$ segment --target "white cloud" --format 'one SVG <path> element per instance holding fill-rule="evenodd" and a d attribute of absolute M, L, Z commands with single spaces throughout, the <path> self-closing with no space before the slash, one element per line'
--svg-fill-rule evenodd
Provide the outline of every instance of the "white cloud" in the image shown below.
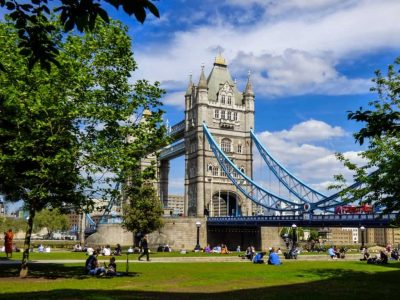
<path fill-rule="evenodd" d="M 332 191 L 327 191 L 327 187 L 333 182 L 333 176 L 339 174 L 343 174 L 348 181 L 352 183 L 352 175 L 335 156 L 335 150 L 303 142 L 310 141 L 316 142 L 344 136 L 344 131 L 339 127 L 333 127 L 323 122 L 314 120 L 310 120 L 293 126 L 292 129 L 276 132 L 270 132 L 266 131 L 258 134 L 257 135 L 267 149 L 280 163 L 297 177 L 311 186 L 319 190 L 328 194 L 333 193 Z M 345 157 L 358 164 L 363 164 L 364 162 L 358 155 L 359 152 L 353 151 L 343 153 Z M 307 138 L 310 128 L 321 128 L 316 131 L 314 136 Z M 255 154 L 255 168 L 262 166 L 259 162 L 260 158 L 258 154 Z"/>
<path fill-rule="evenodd" d="M 336 137 L 341 137 L 347 134 L 341 127 L 337 126 L 334 127 L 324 122 L 312 119 L 295 125 L 289 130 L 284 130 L 276 134 L 280 137 L 284 139 L 298 142 L 315 141 L 320 141 L 330 139 Z"/>
<path fill-rule="evenodd" d="M 258 96 L 267 96 L 314 94 L 342 95 L 368 92 L 370 84 L 368 78 L 350 78 L 338 72 L 337 65 L 344 60 L 355 59 L 363 54 L 386 49 L 398 49 L 400 44 L 400 22 L 398 22 L 398 11 L 400 11 L 400 1 L 387 0 L 377 1 L 317 1 L 293 0 L 289 1 L 274 1 L 267 12 L 276 16 L 272 18 L 267 14 L 260 17 L 252 24 L 236 24 L 228 18 L 218 16 L 218 22 L 191 27 L 187 30 L 177 31 L 170 40 L 146 46 L 138 45 L 135 52 L 140 69 L 136 76 L 164 82 L 175 81 L 174 90 L 179 86 L 183 92 L 186 88 L 186 76 L 193 71 L 198 79 L 201 64 L 205 62 L 206 72 L 210 70 L 212 58 L 217 54 L 216 48 L 220 46 L 225 49 L 224 56 L 231 62 L 230 66 L 235 69 L 234 77 L 244 78 L 249 68 L 254 71 L 254 86 Z M 245 3 L 257 3 L 261 5 L 263 1 L 239 1 Z M 244 79 L 238 83 L 244 85 Z M 285 13 L 292 10 L 291 14 Z"/>

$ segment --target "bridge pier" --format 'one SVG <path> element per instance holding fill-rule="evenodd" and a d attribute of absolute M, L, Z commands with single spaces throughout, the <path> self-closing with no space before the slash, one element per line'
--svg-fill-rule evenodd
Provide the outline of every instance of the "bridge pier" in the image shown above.
<path fill-rule="evenodd" d="M 164 207 L 168 207 L 168 198 L 169 194 L 168 187 L 169 180 L 170 162 L 169 160 L 161 160 L 159 164 L 159 186 L 160 200 L 161 200 Z"/>

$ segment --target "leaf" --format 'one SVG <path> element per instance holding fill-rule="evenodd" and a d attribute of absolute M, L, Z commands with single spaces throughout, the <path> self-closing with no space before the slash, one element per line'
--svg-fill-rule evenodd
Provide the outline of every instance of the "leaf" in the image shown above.
<path fill-rule="evenodd" d="M 100 7 L 98 9 L 98 13 L 103 20 L 107 23 L 109 23 L 109 19 L 108 15 L 106 11 Z"/>
<path fill-rule="evenodd" d="M 15 4 L 12 2 L 6 2 L 5 4 L 7 9 L 10 10 L 14 10 L 15 8 Z M 2 6 L 4 6 L 3 4 Z"/>
<path fill-rule="evenodd" d="M 160 18 L 159 12 L 157 8 L 152 2 L 148 1 L 147 2 L 147 6 L 151 13 L 158 18 Z"/>

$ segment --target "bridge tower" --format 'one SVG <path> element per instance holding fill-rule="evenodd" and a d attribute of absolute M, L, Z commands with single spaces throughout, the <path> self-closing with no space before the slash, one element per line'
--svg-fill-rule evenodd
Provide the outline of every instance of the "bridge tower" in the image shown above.
<path fill-rule="evenodd" d="M 184 134 L 185 146 L 185 215 L 201 217 L 205 215 L 214 216 L 228 216 L 251 215 L 253 210 L 251 202 L 243 196 L 231 182 L 217 162 L 203 133 L 202 123 L 205 122 L 222 149 L 229 158 L 249 177 L 253 177 L 252 163 L 253 159 L 250 129 L 254 127 L 254 102 L 255 98 L 249 72 L 246 88 L 242 93 L 238 91 L 236 82 L 232 80 L 226 60 L 219 54 L 215 60 L 213 67 L 207 79 L 202 68 L 198 85 L 193 84 L 191 77 L 185 96 L 185 130 Z"/>

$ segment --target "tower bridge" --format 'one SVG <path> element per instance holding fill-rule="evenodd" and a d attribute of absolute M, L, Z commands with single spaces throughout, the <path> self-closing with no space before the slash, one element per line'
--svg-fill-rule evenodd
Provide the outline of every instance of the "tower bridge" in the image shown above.
<path fill-rule="evenodd" d="M 185 119 L 172 126 L 168 130 L 172 143 L 159 151 L 158 155 L 143 159 L 143 165 L 147 165 L 151 160 L 157 160 L 158 169 L 157 188 L 162 202 L 167 206 L 170 160 L 181 156 L 185 156 L 184 202 L 183 218 L 166 218 L 164 227 L 160 232 L 151 234 L 152 243 L 165 243 L 177 247 L 184 245 L 189 248 L 194 248 L 196 222 L 201 225 L 201 244 L 217 241 L 225 243 L 253 243 L 264 247 L 268 243 L 279 243 L 279 227 L 290 226 L 295 222 L 298 226 L 317 227 L 358 227 L 362 226 L 375 227 L 387 227 L 397 214 L 381 215 L 333 215 L 334 208 L 345 203 L 340 197 L 339 193 L 327 196 L 313 189 L 291 173 L 271 155 L 254 134 L 255 97 L 249 72 L 244 92 L 239 92 L 236 82 L 231 77 L 226 60 L 219 54 L 207 79 L 202 66 L 198 83 L 194 84 L 191 76 L 184 96 L 185 108 Z M 277 195 L 253 180 L 253 148 L 254 144 L 265 163 L 291 196 L 287 197 Z M 230 229 L 235 229 L 238 236 L 233 236 Z M 351 188 L 358 188 L 361 184 L 355 183 Z M 239 228 L 252 228 L 246 231 Z M 264 216 L 254 216 L 260 213 Z"/>

